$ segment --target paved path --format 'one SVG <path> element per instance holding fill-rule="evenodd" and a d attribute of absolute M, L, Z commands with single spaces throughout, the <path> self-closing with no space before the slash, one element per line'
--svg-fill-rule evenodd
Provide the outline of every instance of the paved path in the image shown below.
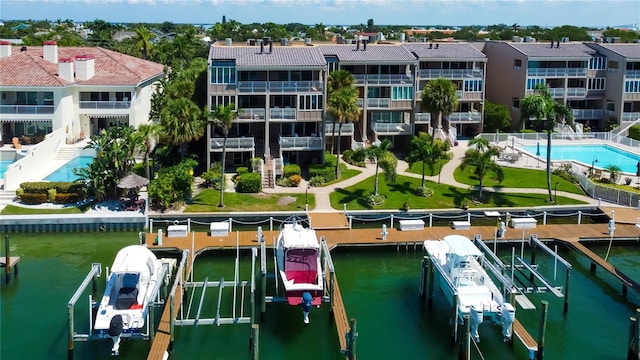
<path fill-rule="evenodd" d="M 359 170 L 361 173 L 356 176 L 328 186 L 320 187 L 308 187 L 309 194 L 314 194 L 316 198 L 316 207 L 310 210 L 321 212 L 337 211 L 332 208 L 330 203 L 329 194 L 340 188 L 345 188 L 358 183 L 370 177 L 375 175 L 375 164 L 367 163 L 365 168 L 358 167 L 348 164 L 347 167 Z M 439 176 L 426 176 L 426 179 L 433 181 L 451 185 L 465 189 L 469 188 L 469 185 L 457 182 L 454 177 L 454 171 L 460 164 L 468 147 L 468 141 L 460 141 L 459 145 L 451 148 L 453 155 L 453 159 L 443 166 Z M 497 188 L 485 187 L 483 191 L 487 191 L 513 193 L 528 193 L 547 194 L 547 189 L 535 188 Z M 273 189 L 264 189 L 264 193 L 306 193 L 308 184 L 304 179 L 298 188 L 288 188 L 277 186 Z M 558 195 L 587 202 L 594 205 L 598 205 L 598 200 L 590 197 L 562 191 L 557 191 Z M 533 167 L 536 163 L 536 159 L 529 159 L 521 158 L 518 162 L 512 163 L 508 163 L 500 161 L 498 163 L 502 166 Z M 399 175 L 417 178 L 421 178 L 421 175 L 407 172 L 408 166 L 407 162 L 399 159 L 397 171 Z M 544 169 L 544 162 L 540 162 L 541 169 Z"/>

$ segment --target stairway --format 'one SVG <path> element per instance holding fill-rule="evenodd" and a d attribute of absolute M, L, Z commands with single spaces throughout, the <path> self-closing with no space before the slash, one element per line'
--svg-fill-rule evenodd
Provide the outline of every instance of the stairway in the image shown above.
<path fill-rule="evenodd" d="M 5 190 L 0 190 L 0 209 L 3 209 L 6 205 L 11 203 L 15 197 L 16 192 L 13 190 L 9 191 Z"/>
<path fill-rule="evenodd" d="M 60 146 L 57 151 L 54 159 L 56 160 L 60 160 L 67 161 L 71 160 L 78 156 L 78 148 L 74 146 Z"/>
<path fill-rule="evenodd" d="M 264 176 L 262 180 L 262 187 L 265 188 L 275 188 L 273 170 L 273 161 L 274 160 L 270 159 L 264 163 Z"/>

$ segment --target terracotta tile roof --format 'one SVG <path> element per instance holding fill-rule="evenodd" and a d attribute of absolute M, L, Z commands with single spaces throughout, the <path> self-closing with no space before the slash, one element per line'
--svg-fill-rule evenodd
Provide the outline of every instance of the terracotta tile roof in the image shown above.
<path fill-rule="evenodd" d="M 58 77 L 58 64 L 49 62 L 43 58 L 43 47 L 27 47 L 27 51 L 20 51 L 21 47 L 12 47 L 12 55 L 0 59 L 0 86 L 56 87 L 73 84 L 82 85 L 118 85 L 135 86 L 149 79 L 162 75 L 164 69 L 163 65 L 98 47 L 64 47 L 58 46 L 58 58 L 73 58 L 77 55 L 93 55 L 95 59 L 95 76 L 85 81 L 77 80 L 70 82 Z"/>

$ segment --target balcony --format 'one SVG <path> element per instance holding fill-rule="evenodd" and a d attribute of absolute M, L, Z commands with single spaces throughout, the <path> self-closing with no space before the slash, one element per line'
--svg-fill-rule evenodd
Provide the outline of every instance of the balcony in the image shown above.
<path fill-rule="evenodd" d="M 226 151 L 231 152 L 252 151 L 255 147 L 254 137 L 243 137 L 241 138 L 227 138 L 226 143 Z M 210 152 L 222 152 L 224 147 L 224 138 L 210 138 Z"/>
<path fill-rule="evenodd" d="M 568 88 L 566 94 L 567 97 L 585 97 L 587 93 L 587 90 L 584 88 Z"/>
<path fill-rule="evenodd" d="M 371 122 L 371 129 L 378 135 L 407 135 L 411 134 L 411 128 L 410 124 L 406 123 L 387 123 Z"/>
<path fill-rule="evenodd" d="M 0 114 L 24 114 L 28 115 L 47 114 L 54 114 L 54 105 L 0 105 Z"/>
<path fill-rule="evenodd" d="M 354 131 L 354 124 L 352 123 L 343 123 L 341 128 L 340 131 L 340 135 L 343 136 L 349 136 L 353 135 Z M 325 123 L 325 136 L 338 136 L 339 124 L 336 124 L 335 129 L 335 131 L 333 131 L 333 124 L 331 123 Z"/>
<path fill-rule="evenodd" d="M 548 77 L 563 77 L 567 76 L 572 77 L 585 77 L 587 73 L 587 68 L 528 68 L 527 71 L 527 76 Z"/>
<path fill-rule="evenodd" d="M 293 151 L 291 150 L 303 151 L 322 150 L 324 145 L 321 137 L 313 136 L 315 137 L 308 136 L 303 137 L 279 137 L 279 143 L 281 150 L 286 150 Z"/>
<path fill-rule="evenodd" d="M 623 112 L 622 115 L 622 121 L 634 121 L 638 119 L 640 119 L 640 112 Z"/>
<path fill-rule="evenodd" d="M 274 108 L 270 109 L 270 119 L 273 120 L 295 120 L 296 118 L 296 109 L 294 108 Z"/>
<path fill-rule="evenodd" d="M 574 109 L 572 110 L 573 114 L 573 118 L 576 120 L 593 119 L 600 119 L 604 116 L 604 111 L 601 109 Z"/>
<path fill-rule="evenodd" d="M 418 77 L 425 79 L 445 78 L 450 79 L 463 79 L 476 78 L 483 79 L 483 70 L 477 69 L 425 69 L 421 69 L 418 73 Z"/>
<path fill-rule="evenodd" d="M 429 113 L 416 113 L 415 116 L 415 122 L 418 123 L 430 123 L 431 119 L 431 114 Z"/>
<path fill-rule="evenodd" d="M 462 124 L 480 123 L 482 119 L 481 112 L 455 112 L 448 115 L 447 117 L 450 123 Z"/>
<path fill-rule="evenodd" d="M 626 70 L 625 73 L 625 78 L 628 79 L 640 79 L 640 70 Z"/>
<path fill-rule="evenodd" d="M 391 106 L 391 99 L 387 98 L 368 98 L 367 101 L 367 108 L 390 108 Z"/>
<path fill-rule="evenodd" d="M 366 75 L 366 83 L 372 85 L 377 85 L 398 84 L 409 84 L 409 85 L 413 84 L 413 77 L 402 74 L 380 74 L 378 75 Z"/>
<path fill-rule="evenodd" d="M 84 109 L 129 109 L 131 105 L 131 101 L 79 101 L 79 108 Z"/>
<path fill-rule="evenodd" d="M 241 120 L 260 120 L 264 121 L 265 120 L 266 110 L 263 108 L 258 109 L 254 108 L 255 109 L 241 109 L 239 116 L 238 114 L 238 119 Z"/>
<path fill-rule="evenodd" d="M 262 93 L 266 92 L 279 93 L 314 92 L 319 93 L 323 92 L 323 83 L 320 81 L 244 81 L 237 83 L 238 92 L 243 93 Z"/>

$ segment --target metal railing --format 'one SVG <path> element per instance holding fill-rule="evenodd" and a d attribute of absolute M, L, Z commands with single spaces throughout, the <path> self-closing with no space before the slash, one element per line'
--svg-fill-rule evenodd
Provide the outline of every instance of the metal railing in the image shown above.
<path fill-rule="evenodd" d="M 574 119 L 599 119 L 603 117 L 604 111 L 601 109 L 573 109 L 573 115 Z"/>
<path fill-rule="evenodd" d="M 584 168 L 574 163 L 571 163 L 571 170 L 577 178 L 579 183 L 586 193 L 593 198 L 600 199 L 609 202 L 625 206 L 636 207 L 640 205 L 640 193 L 631 192 L 601 185 L 591 181 L 585 173 Z"/>
<path fill-rule="evenodd" d="M 587 72 L 587 68 L 527 68 L 527 76 L 540 76 L 550 77 L 557 76 L 555 77 L 564 76 L 586 76 Z"/>
<path fill-rule="evenodd" d="M 247 137 L 243 138 L 227 138 L 226 143 L 226 149 L 245 149 L 250 150 L 255 147 L 255 142 L 253 137 Z M 210 151 L 218 150 L 222 150 L 224 146 L 224 138 L 210 138 Z"/>
<path fill-rule="evenodd" d="M 368 98 L 367 101 L 367 107 L 370 108 L 390 108 L 391 106 L 391 99 L 387 98 Z"/>
<path fill-rule="evenodd" d="M 79 101 L 79 108 L 84 109 L 128 109 L 131 105 L 131 101 Z"/>
<path fill-rule="evenodd" d="M 405 134 L 407 134 L 411 132 L 410 124 L 404 123 L 382 123 L 374 122 L 371 124 L 371 128 L 374 132 L 379 133 Z"/>
<path fill-rule="evenodd" d="M 264 120 L 265 118 L 266 111 L 263 107 L 259 109 L 242 109 L 238 117 L 238 119 L 247 120 Z"/>
<path fill-rule="evenodd" d="M 640 70 L 626 70 L 625 73 L 625 78 L 630 79 L 636 79 L 640 78 Z"/>
<path fill-rule="evenodd" d="M 623 112 L 622 115 L 622 121 L 633 121 L 639 119 L 640 119 L 640 112 Z"/>
<path fill-rule="evenodd" d="M 279 137 L 279 144 L 282 150 L 288 149 L 311 150 L 321 150 L 323 147 L 323 139 L 320 137 L 307 137 Z"/>
<path fill-rule="evenodd" d="M 468 78 L 483 78 L 483 70 L 477 69 L 468 69 L 470 70 L 460 69 L 456 70 L 450 69 L 420 69 L 417 75 L 421 78 L 428 78 L 426 79 L 437 78 L 459 79 Z"/>
<path fill-rule="evenodd" d="M 274 108 L 270 109 L 270 119 L 280 119 L 295 120 L 296 118 L 296 109 L 294 108 Z"/>
<path fill-rule="evenodd" d="M 640 148 L 640 141 L 635 140 L 630 138 L 609 132 L 583 132 L 567 135 L 569 134 L 552 133 L 552 140 L 597 140 L 608 141 L 622 145 L 636 148 Z M 476 136 L 494 142 L 503 141 L 508 138 L 508 139 L 524 141 L 547 141 L 547 133 L 539 132 L 534 133 L 482 133 Z"/>
<path fill-rule="evenodd" d="M 325 124 L 325 135 L 328 136 L 338 136 L 339 124 L 336 124 L 334 130 L 332 122 L 331 123 Z M 353 134 L 354 130 L 354 124 L 352 123 L 343 123 L 341 128 L 340 130 L 340 134 L 341 136 Z"/>
<path fill-rule="evenodd" d="M 54 105 L 0 105 L 0 113 L 3 114 L 54 114 Z"/>
<path fill-rule="evenodd" d="M 566 92 L 566 96 L 571 97 L 582 97 L 586 96 L 587 90 L 584 88 L 567 88 Z"/>
<path fill-rule="evenodd" d="M 450 122 L 455 123 L 478 123 L 482 121 L 482 117 L 480 112 L 455 112 L 448 115 L 447 116 Z"/>
<path fill-rule="evenodd" d="M 242 81 L 237 83 L 237 88 L 239 92 L 248 92 L 252 93 L 263 92 L 319 92 L 323 92 L 323 82 L 319 81 Z"/>
<path fill-rule="evenodd" d="M 431 114 L 429 113 L 416 113 L 415 116 L 415 122 L 418 123 L 426 122 L 430 122 L 431 118 Z"/>

